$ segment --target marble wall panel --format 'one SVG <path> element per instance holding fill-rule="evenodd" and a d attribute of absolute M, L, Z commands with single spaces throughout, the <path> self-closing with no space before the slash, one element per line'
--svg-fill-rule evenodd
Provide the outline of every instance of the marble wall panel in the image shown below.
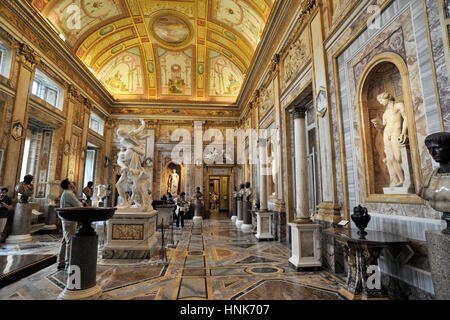
<path fill-rule="evenodd" d="M 442 38 L 442 26 L 439 17 L 439 7 L 438 9 L 439 2 L 434 0 L 425 0 L 428 20 L 428 26 L 431 37 L 431 45 L 433 54 L 436 77 L 440 105 L 444 127 L 444 131 L 450 132 L 450 88 L 447 69 L 450 67 L 446 65 L 445 56 L 445 50 Z"/>
<path fill-rule="evenodd" d="M 428 45 L 417 40 L 420 35 L 416 29 L 425 20 L 420 0 L 398 0 L 392 2 L 381 15 L 382 28 L 378 30 L 365 29 L 348 47 L 337 59 L 339 84 L 343 121 L 344 133 L 350 208 L 364 201 L 364 172 L 361 156 L 361 144 L 359 132 L 358 108 L 356 98 L 357 94 L 356 90 L 361 73 L 367 63 L 377 54 L 385 52 L 394 52 L 400 55 L 407 64 L 412 98 L 418 144 L 418 151 L 422 176 L 426 176 L 432 171 L 431 160 L 423 140 L 439 120 L 435 115 L 436 105 L 429 108 L 427 103 L 433 103 L 434 91 L 429 89 L 429 76 L 427 66 L 430 62 L 421 48 Z M 367 207 L 375 212 L 402 215 L 411 215 L 421 217 L 430 217 L 438 218 L 437 213 L 427 206 L 395 204 L 390 205 L 370 203 Z M 333 46 L 329 51 L 329 62 L 331 63 L 332 52 L 337 49 Z M 333 117 L 333 126 L 335 131 L 337 127 L 336 119 Z M 351 39 L 349 35 L 344 34 L 343 38 Z M 340 39 L 335 42 L 342 44 L 344 40 Z M 336 100 L 333 93 L 331 99 Z M 362 11 L 362 17 L 366 11 Z M 362 21 L 359 17 L 356 21 Z"/>

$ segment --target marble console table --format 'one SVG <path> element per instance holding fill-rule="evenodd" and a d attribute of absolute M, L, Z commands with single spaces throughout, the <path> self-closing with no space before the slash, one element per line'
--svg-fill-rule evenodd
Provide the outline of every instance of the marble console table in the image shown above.
<path fill-rule="evenodd" d="M 379 288 L 368 288 L 368 279 L 371 283 L 373 271 L 368 273 L 368 268 L 375 265 L 378 269 L 378 260 L 380 253 L 384 248 L 388 248 L 392 246 L 400 246 L 409 244 L 409 240 L 403 236 L 377 231 L 367 231 L 367 235 L 360 236 L 357 229 L 353 229 L 336 228 L 338 229 L 327 229 L 322 232 L 333 237 L 344 247 L 344 253 L 348 263 L 348 272 L 347 276 L 346 287 L 340 290 L 341 294 L 352 300 L 388 299 L 381 286 L 381 278 Z"/>

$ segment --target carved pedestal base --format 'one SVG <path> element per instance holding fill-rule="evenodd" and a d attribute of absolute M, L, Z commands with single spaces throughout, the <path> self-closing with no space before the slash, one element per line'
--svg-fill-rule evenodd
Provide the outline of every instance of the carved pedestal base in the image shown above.
<path fill-rule="evenodd" d="M 320 261 L 320 249 L 318 235 L 320 229 L 320 225 L 313 223 L 300 223 L 294 222 L 288 224 L 291 228 L 292 240 L 292 256 L 288 259 L 291 265 L 298 270 L 302 268 L 321 267 L 322 265 Z"/>
<path fill-rule="evenodd" d="M 152 253 L 157 250 L 158 240 L 159 233 L 156 232 L 156 220 L 158 216 L 158 212 L 154 210 L 149 212 L 130 212 L 116 211 L 115 215 L 107 223 L 107 239 L 102 254 L 103 259 L 149 259 Z"/>
<path fill-rule="evenodd" d="M 257 218 L 257 231 L 256 238 L 259 240 L 272 240 L 274 239 L 272 231 L 272 217 L 273 213 L 270 211 L 261 210 L 263 211 L 258 211 L 256 212 Z"/>
<path fill-rule="evenodd" d="M 348 271 L 346 284 L 345 288 L 341 288 L 341 293 L 351 300 L 386 299 L 386 295 L 383 291 L 380 284 L 380 288 L 369 288 L 368 286 L 370 274 L 368 272 L 369 265 L 374 268 L 378 267 L 378 258 L 383 247 L 374 247 L 351 242 L 340 242 L 343 246 L 345 255 L 348 263 Z"/>
<path fill-rule="evenodd" d="M 9 235 L 5 242 L 7 244 L 12 244 L 32 242 L 32 238 L 30 233 L 31 229 L 32 204 L 28 203 L 22 203 L 20 202 L 16 205 L 12 227 L 11 235 Z"/>

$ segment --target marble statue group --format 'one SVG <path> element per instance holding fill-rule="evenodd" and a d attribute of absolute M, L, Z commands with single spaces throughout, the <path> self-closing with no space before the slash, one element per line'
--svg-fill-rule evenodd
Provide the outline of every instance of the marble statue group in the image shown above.
<path fill-rule="evenodd" d="M 149 168 L 144 167 L 142 163 L 144 161 L 145 153 L 144 143 L 143 142 L 148 136 L 144 134 L 145 126 L 145 122 L 141 118 L 140 122 L 141 124 L 136 130 L 128 130 L 124 128 L 120 128 L 116 131 L 121 147 L 118 157 L 118 164 L 120 167 L 120 172 L 121 176 L 116 185 L 121 201 L 118 208 L 128 208 L 132 207 L 144 210 L 152 210 L 151 183 Z M 125 187 L 127 184 L 131 189 L 131 197 L 127 199 Z"/>

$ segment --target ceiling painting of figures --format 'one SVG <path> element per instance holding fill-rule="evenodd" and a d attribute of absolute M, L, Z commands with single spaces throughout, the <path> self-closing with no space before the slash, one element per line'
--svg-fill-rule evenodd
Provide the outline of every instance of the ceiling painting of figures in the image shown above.
<path fill-rule="evenodd" d="M 276 0 L 115 0 L 26 0 L 54 30 L 71 51 L 92 73 L 118 102 L 156 102 L 173 101 L 199 103 L 203 105 L 209 101 L 226 105 L 233 105 L 238 97 L 254 54 L 257 50 Z"/>
<path fill-rule="evenodd" d="M 129 95 L 140 95 L 144 94 L 144 84 L 140 53 L 138 48 L 134 47 L 115 56 L 104 65 L 97 74 L 101 82 L 114 96 Z"/>
<path fill-rule="evenodd" d="M 239 93 L 243 80 L 243 75 L 239 69 L 239 68 L 223 55 L 213 50 L 210 50 L 209 59 L 210 57 L 209 64 L 210 68 L 209 73 L 209 96 L 214 97 L 237 97 Z"/>

